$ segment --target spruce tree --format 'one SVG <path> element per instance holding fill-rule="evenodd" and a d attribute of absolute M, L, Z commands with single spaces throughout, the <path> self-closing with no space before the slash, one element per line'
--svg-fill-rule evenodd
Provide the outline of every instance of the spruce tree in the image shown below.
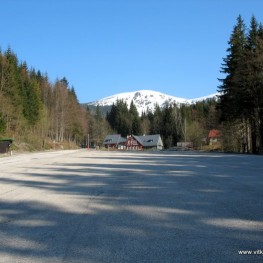
<path fill-rule="evenodd" d="M 240 15 L 237 20 L 237 25 L 235 26 L 229 42 L 228 54 L 224 61 L 222 68 L 222 72 L 227 76 L 221 80 L 222 84 L 219 88 L 219 92 L 221 92 L 219 104 L 222 114 L 223 120 L 232 121 L 237 124 L 240 123 L 239 128 L 241 128 L 243 136 L 242 142 L 247 150 L 256 153 L 259 148 L 263 148 L 262 129 L 262 103 L 263 97 L 262 93 L 263 85 L 263 48 L 262 44 L 263 40 L 263 32 L 262 25 L 257 22 L 256 18 L 252 16 L 249 30 L 246 36 L 246 28 Z"/>
<path fill-rule="evenodd" d="M 20 67 L 20 94 L 22 101 L 23 110 L 23 114 L 26 119 L 30 125 L 34 125 L 39 121 L 40 117 L 40 112 L 42 107 L 41 102 L 41 94 L 39 88 L 39 84 L 36 79 L 32 77 L 30 79 L 30 75 L 28 71 L 26 63 L 24 61 Z"/>
<path fill-rule="evenodd" d="M 236 74 L 234 80 L 235 85 L 239 87 L 239 92 L 236 98 L 238 104 L 243 106 L 240 109 L 240 115 L 248 122 L 250 131 L 248 135 L 250 136 L 252 151 L 253 153 L 257 153 L 259 147 L 260 141 L 259 137 L 260 131 L 260 117 L 262 93 L 262 67 L 263 63 L 262 58 L 262 40 L 260 36 L 261 32 L 256 18 L 252 15 L 249 31 L 247 37 L 247 43 L 244 58 L 240 62 L 238 66 Z"/>
<path fill-rule="evenodd" d="M 249 143 L 248 142 L 247 123 L 248 118 L 246 113 L 244 113 L 242 104 L 240 101 L 241 95 L 243 92 L 241 88 L 238 84 L 236 80 L 238 75 L 240 64 L 245 59 L 246 53 L 247 42 L 246 35 L 246 29 L 245 25 L 241 16 L 239 15 L 235 26 L 228 42 L 229 46 L 227 50 L 227 56 L 223 59 L 223 63 L 221 69 L 221 73 L 225 74 L 225 78 L 219 79 L 222 84 L 217 88 L 220 93 L 218 107 L 221 114 L 221 120 L 226 125 L 233 128 L 232 134 L 236 129 L 243 127 L 244 138 L 242 143 L 248 147 Z"/>
<path fill-rule="evenodd" d="M 106 119 L 110 125 L 113 130 L 116 130 L 116 116 L 117 112 L 115 104 L 113 104 L 109 112 L 107 112 Z"/>
<path fill-rule="evenodd" d="M 155 107 L 154 112 L 153 114 L 149 114 L 150 126 L 150 133 L 153 134 L 161 134 L 162 124 L 162 112 L 158 104 L 156 104 Z"/>
<path fill-rule="evenodd" d="M 175 145 L 177 141 L 177 133 L 176 120 L 174 114 L 173 107 L 171 106 L 167 106 L 163 109 L 162 113 L 161 130 L 161 134 L 163 139 L 164 145 L 165 148 L 169 148 Z"/>
<path fill-rule="evenodd" d="M 228 55 L 223 59 L 223 63 L 221 69 L 221 73 L 225 73 L 225 78 L 219 79 L 222 84 L 217 88 L 220 93 L 220 98 L 219 107 L 222 113 L 222 119 L 227 120 L 239 117 L 239 112 L 241 106 L 236 100 L 238 92 L 239 87 L 235 85 L 234 80 L 235 75 L 240 62 L 244 59 L 245 53 L 246 44 L 245 25 L 241 16 L 239 15 L 237 19 L 237 24 L 235 25 L 229 41 L 229 48 L 227 49 Z"/>
<path fill-rule="evenodd" d="M 6 62 L 2 72 L 3 75 L 2 78 L 3 91 L 5 95 L 9 97 L 13 106 L 18 107 L 21 105 L 21 100 L 19 97 L 19 76 L 18 61 L 17 57 L 10 48 L 8 48 L 4 55 L 5 55 L 5 60 Z"/>
<path fill-rule="evenodd" d="M 141 126 L 139 114 L 135 105 L 133 102 L 134 101 L 131 101 L 129 111 L 129 116 L 131 123 L 131 134 L 138 135 L 142 134 L 141 133 Z"/>
<path fill-rule="evenodd" d="M 106 118 L 110 125 L 113 130 L 119 134 L 123 135 L 121 136 L 126 136 L 131 133 L 132 127 L 131 129 L 132 123 L 130 117 L 128 108 L 127 103 L 122 100 L 117 100 L 116 105 L 113 105 L 109 113 L 108 113 Z"/>

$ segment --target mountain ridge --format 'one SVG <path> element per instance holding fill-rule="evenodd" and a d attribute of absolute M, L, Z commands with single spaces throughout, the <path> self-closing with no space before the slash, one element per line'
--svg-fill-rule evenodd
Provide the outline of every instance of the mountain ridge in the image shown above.
<path fill-rule="evenodd" d="M 193 99 L 189 99 L 181 98 L 170 95 L 156 91 L 150 90 L 139 90 L 131 92 L 124 92 L 116 94 L 94 101 L 86 103 L 87 106 L 111 106 L 117 102 L 117 100 L 122 100 L 127 103 L 129 108 L 131 101 L 134 103 L 140 115 L 144 112 L 149 111 L 153 111 L 157 103 L 161 109 L 162 108 L 167 105 L 176 104 L 176 105 L 187 104 L 191 104 L 211 98 L 215 98 L 219 93 L 215 93 L 207 96 Z"/>

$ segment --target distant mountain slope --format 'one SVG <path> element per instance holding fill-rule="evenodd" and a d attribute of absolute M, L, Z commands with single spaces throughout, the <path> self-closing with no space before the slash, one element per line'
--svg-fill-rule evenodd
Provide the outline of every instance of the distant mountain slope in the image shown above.
<path fill-rule="evenodd" d="M 91 106 L 100 106 L 102 107 L 107 106 L 111 106 L 115 103 L 116 105 L 117 100 L 123 100 L 129 106 L 132 100 L 136 106 L 139 113 L 145 112 L 148 110 L 153 111 L 157 103 L 161 108 L 166 105 L 177 104 L 175 105 L 182 104 L 190 104 L 210 98 L 214 97 L 218 94 L 213 94 L 205 97 L 193 99 L 188 99 L 180 98 L 162 93 L 150 90 L 140 90 L 138 91 L 121 93 L 110 96 L 96 101 L 90 102 L 84 105 Z"/>

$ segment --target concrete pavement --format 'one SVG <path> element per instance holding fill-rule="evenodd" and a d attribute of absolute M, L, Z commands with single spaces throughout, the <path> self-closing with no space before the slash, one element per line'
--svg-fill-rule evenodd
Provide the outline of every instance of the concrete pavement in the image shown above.
<path fill-rule="evenodd" d="M 142 262 L 263 262 L 263 156 L 180 152 L 112 152 L 78 150 L 28 154 L 0 158 L 0 262 Z M 240 255 L 249 251 L 254 255 Z"/>

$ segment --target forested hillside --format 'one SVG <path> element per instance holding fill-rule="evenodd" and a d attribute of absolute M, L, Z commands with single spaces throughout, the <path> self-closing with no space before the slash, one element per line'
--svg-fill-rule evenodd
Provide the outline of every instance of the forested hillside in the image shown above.
<path fill-rule="evenodd" d="M 56 80 L 54 84 L 50 82 L 47 75 L 33 69 L 28 69 L 26 62 L 19 62 L 15 53 L 9 48 L 4 52 L 0 54 L 0 137 L 10 137 L 15 139 L 15 145 L 22 147 L 23 144 L 27 150 L 45 149 L 52 148 L 73 147 L 83 142 L 89 134 L 89 127 L 93 121 L 92 116 L 84 108 L 79 105 L 77 97 L 74 88 L 70 87 L 66 78 Z"/>

